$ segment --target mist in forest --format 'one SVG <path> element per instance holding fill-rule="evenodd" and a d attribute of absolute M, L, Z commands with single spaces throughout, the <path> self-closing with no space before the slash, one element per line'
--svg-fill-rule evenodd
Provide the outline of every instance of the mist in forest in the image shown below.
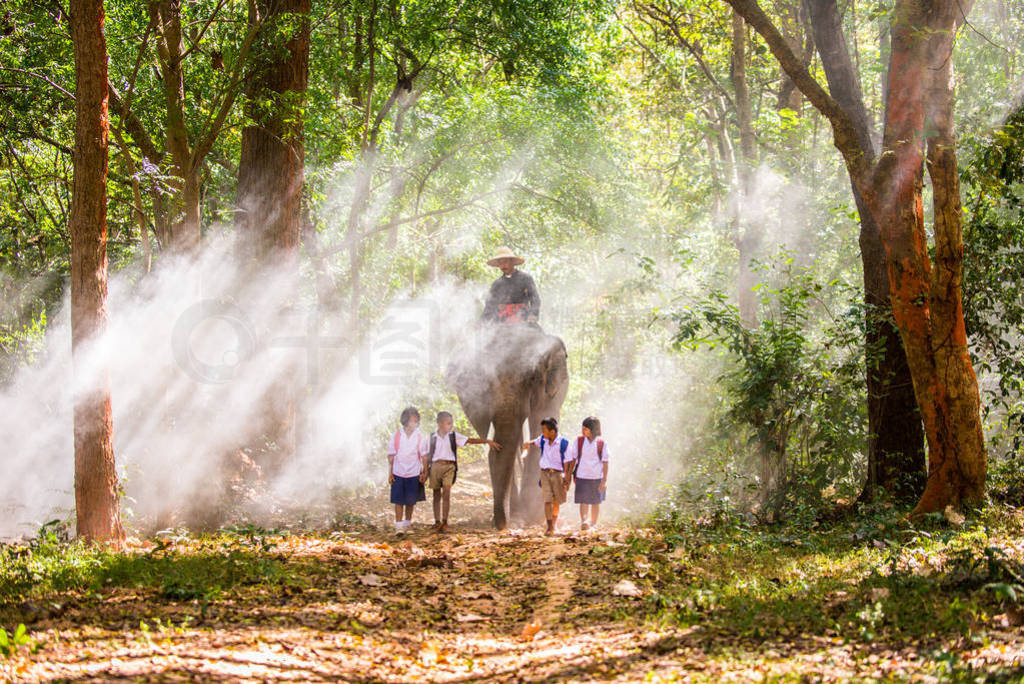
<path fill-rule="evenodd" d="M 0 494 L 4 507 L 2 536 L 26 535 L 51 518 L 73 518 L 72 383 L 91 383 L 104 368 L 109 369 L 114 423 L 114 445 L 119 477 L 126 494 L 122 510 L 128 524 L 184 508 L 214 491 L 209 487 L 237 465 L 234 455 L 249 446 L 253 461 L 261 458 L 250 449 L 266 442 L 259 433 L 278 384 L 288 381 L 302 389 L 297 458 L 273 485 L 278 496 L 302 496 L 306 501 L 335 487 L 355 487 L 387 476 L 379 449 L 383 442 L 373 429 L 396 421 L 384 410 L 400 408 L 411 381 L 426 381 L 439 373 L 439 352 L 446 332 L 420 327 L 433 325 L 439 300 L 446 302 L 446 324 L 454 331 L 466 325 L 475 308 L 464 296 L 440 283 L 429 298 L 399 297 L 361 346 L 343 336 L 322 335 L 320 322 L 343 316 L 342 311 L 316 311 L 312 297 L 302 291 L 299 275 L 268 271 L 256 273 L 239 265 L 229 237 L 208 242 L 197 259 L 168 259 L 142 280 L 132 268 L 110 277 L 107 332 L 83 351 L 72 374 L 67 304 L 49 325 L 39 362 L 22 369 L 0 395 L 0 432 L 8 452 Z"/>
<path fill-rule="evenodd" d="M 423 401 L 436 406 L 448 392 L 441 376 L 451 354 L 470 338 L 490 282 L 457 282 L 447 275 L 397 294 L 361 341 L 350 328 L 347 302 L 319 302 L 308 274 L 280 268 L 256 271 L 240 261 L 230 234 L 208 239 L 199 256 L 166 258 L 145 278 L 133 265 L 110 277 L 107 332 L 84 351 L 73 376 L 66 304 L 47 329 L 45 348 L 36 364 L 23 368 L 0 396 L 0 430 L 10 455 L 0 492 L 6 510 L 0 536 L 31 534 L 41 523 L 54 518 L 73 519 L 72 391 L 75 383 L 90 383 L 105 367 L 110 372 L 116 463 L 124 491 L 123 514 L 127 525 L 180 525 L 182 512 L 221 498 L 225 479 L 238 476 L 239 451 L 258 463 L 267 461 L 266 415 L 288 398 L 275 395 L 281 385 L 299 387 L 297 454 L 273 477 L 266 473 L 271 496 L 263 508 L 323 501 L 333 492 L 386 482 L 385 438 L 394 430 L 401 407 Z M 587 276 L 561 279 L 541 259 L 521 267 L 536 278 L 542 299 L 541 326 L 564 340 L 570 359 L 570 395 L 562 411 L 562 433 L 571 439 L 578 435 L 582 418 L 598 415 L 612 456 L 606 517 L 648 512 L 659 492 L 677 481 L 685 470 L 707 413 L 705 389 L 715 380 L 699 362 L 672 352 L 663 336 L 636 335 L 636 313 L 655 306 L 659 294 L 651 292 L 607 318 L 606 299 L 637 273 L 625 238 L 596 236 L 558 262 L 576 258 Z M 801 219 L 793 208 L 804 190 L 786 184 L 777 174 L 761 172 L 754 193 L 743 199 L 747 217 L 773 228 L 761 242 L 766 258 L 792 238 Z M 682 279 L 695 288 L 699 274 L 683 272 L 667 263 L 660 264 L 678 291 Z M 433 413 L 422 409 L 423 433 L 433 430 Z M 387 511 L 386 490 L 380 489 L 381 511 Z M 727 231 L 727 217 L 722 216 L 716 230 Z M 460 406 L 443 405 L 461 417 Z M 640 227 L 615 232 L 628 235 Z"/>

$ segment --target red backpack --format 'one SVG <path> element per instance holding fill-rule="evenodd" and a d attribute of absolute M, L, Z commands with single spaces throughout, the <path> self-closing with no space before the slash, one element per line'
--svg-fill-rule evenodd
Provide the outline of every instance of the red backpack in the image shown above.
<path fill-rule="evenodd" d="M 573 475 L 575 477 L 582 458 L 582 450 L 585 439 L 584 435 L 577 438 L 576 462 L 574 466 Z M 600 462 L 603 457 L 603 452 L 604 442 L 602 438 L 597 438 L 596 440 L 597 450 L 597 454 Z"/>

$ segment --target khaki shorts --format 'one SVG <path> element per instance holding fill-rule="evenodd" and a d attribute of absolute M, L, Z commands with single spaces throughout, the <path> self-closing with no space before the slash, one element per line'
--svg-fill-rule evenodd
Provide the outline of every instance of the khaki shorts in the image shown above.
<path fill-rule="evenodd" d="M 540 475 L 540 484 L 542 491 L 543 502 L 561 504 L 566 501 L 566 489 L 564 485 L 564 475 L 561 471 L 547 470 L 541 470 Z"/>
<path fill-rule="evenodd" d="M 434 489 L 439 489 L 443 487 L 450 487 L 454 484 L 456 466 L 455 462 L 446 460 L 431 462 L 429 472 L 429 488 Z"/>

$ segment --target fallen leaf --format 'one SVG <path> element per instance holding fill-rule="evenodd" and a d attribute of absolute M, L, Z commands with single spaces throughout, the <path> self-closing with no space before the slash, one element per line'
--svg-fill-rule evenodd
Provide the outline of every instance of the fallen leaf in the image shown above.
<path fill-rule="evenodd" d="M 488 620 L 490 618 L 487 617 L 471 613 L 464 614 L 458 615 L 456 617 L 457 622 L 464 623 L 476 622 Z"/>
<path fill-rule="evenodd" d="M 618 596 L 637 597 L 642 596 L 642 591 L 637 587 L 635 583 L 627 579 L 622 579 L 615 586 L 612 593 Z"/>
<path fill-rule="evenodd" d="M 432 642 L 426 641 L 421 644 L 419 652 L 419 658 L 422 663 L 427 664 L 436 664 L 440 657 L 440 651 L 436 645 Z"/>
<path fill-rule="evenodd" d="M 891 591 L 887 588 L 881 587 L 883 588 L 874 588 L 869 591 L 869 596 L 872 601 L 879 601 L 889 597 Z"/>
<path fill-rule="evenodd" d="M 965 517 L 955 510 L 952 505 L 947 505 L 943 512 L 944 517 L 951 525 L 958 526 L 964 525 Z"/>
<path fill-rule="evenodd" d="M 372 587 L 384 586 L 384 581 L 378 576 L 374 574 L 367 574 L 365 575 L 360 575 L 358 578 L 361 583 L 366 586 L 374 586 Z"/>
<path fill-rule="evenodd" d="M 532 641 L 541 629 L 541 623 L 535 620 L 525 625 L 520 635 L 520 639 L 524 641 Z"/>

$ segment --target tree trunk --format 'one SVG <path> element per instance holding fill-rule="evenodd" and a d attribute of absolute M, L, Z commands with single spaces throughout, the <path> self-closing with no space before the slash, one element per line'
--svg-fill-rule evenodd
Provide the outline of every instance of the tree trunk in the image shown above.
<path fill-rule="evenodd" d="M 801 3 L 788 0 L 776 2 L 776 13 L 780 17 L 782 33 L 791 50 L 800 57 L 806 67 L 810 61 L 810 57 L 813 53 L 813 43 L 805 47 L 805 42 L 810 43 L 806 36 L 804 17 L 802 11 Z M 802 95 L 791 78 L 782 70 L 781 81 L 778 93 L 776 106 L 777 110 L 788 109 L 799 113 L 801 108 Z"/>
<path fill-rule="evenodd" d="M 124 534 L 119 515 L 118 487 L 112 439 L 112 420 L 109 371 L 84 368 L 83 358 L 89 343 L 104 332 L 106 325 L 107 264 L 106 243 L 106 180 L 108 160 L 107 61 L 102 0 L 71 0 L 71 24 L 75 63 L 76 104 L 73 194 L 69 227 L 72 243 L 71 266 L 71 301 L 72 353 L 78 375 L 75 380 L 74 408 L 75 490 L 78 535 L 87 539 L 123 542 Z"/>
<path fill-rule="evenodd" d="M 756 141 L 753 129 L 751 104 L 746 78 L 746 28 L 744 19 L 734 11 L 732 18 L 732 44 L 730 76 L 734 92 L 740 139 L 740 155 L 736 161 L 737 185 L 734 191 L 733 221 L 735 241 L 738 251 L 738 305 L 741 319 L 746 326 L 753 327 L 757 325 L 757 301 L 754 290 L 757 278 L 751 266 L 761 242 L 761 234 L 758 227 L 745 214 L 745 204 L 752 190 L 753 167 L 756 163 Z"/>
<path fill-rule="evenodd" d="M 949 1 L 934 4 L 930 11 L 916 2 L 899 2 L 893 25 L 884 150 L 873 182 L 888 265 L 893 310 L 907 354 L 928 442 L 929 475 L 925 490 L 913 512 L 914 516 L 983 500 L 986 457 L 980 419 L 978 386 L 967 350 L 960 289 L 962 258 L 961 214 L 952 117 L 952 46 L 960 4 Z M 931 263 L 924 224 L 921 192 L 926 143 L 935 200 L 936 264 Z"/>
<path fill-rule="evenodd" d="M 185 122 L 185 95 L 182 32 L 180 10 L 180 0 L 154 0 L 149 5 L 150 16 L 156 27 L 157 51 L 166 108 L 167 150 L 171 153 L 176 194 L 172 204 L 174 214 L 170 227 L 170 244 L 165 246 L 184 251 L 193 251 L 198 248 L 200 240 L 200 185 L 194 156 Z"/>
<path fill-rule="evenodd" d="M 914 516 L 984 499 L 986 455 L 981 425 L 979 391 L 966 344 L 960 287 L 962 252 L 961 220 L 952 115 L 952 47 L 958 23 L 965 17 L 970 4 L 951 0 L 898 0 L 894 13 L 886 94 L 886 118 L 882 153 L 877 162 L 864 157 L 852 118 L 807 72 L 755 0 L 725 0 L 764 37 L 773 54 L 812 104 L 830 120 L 836 146 L 843 155 L 850 175 L 879 226 L 886 255 L 893 312 L 905 348 L 928 446 L 929 477 L 924 492 L 913 512 Z M 935 200 L 936 265 L 933 271 L 923 219 L 922 188 L 926 145 Z"/>
<path fill-rule="evenodd" d="M 978 384 L 968 350 L 962 305 L 963 246 L 962 239 L 962 211 L 954 129 L 953 45 L 961 17 L 968 10 L 959 2 L 947 2 L 942 5 L 928 42 L 927 68 L 930 74 L 926 96 L 925 130 L 930 133 L 927 148 L 927 165 L 933 188 L 935 255 L 930 286 L 931 318 L 933 325 L 931 344 L 935 360 L 936 402 L 941 404 L 950 422 L 951 440 L 940 448 L 929 452 L 929 477 L 922 497 L 914 511 L 916 515 L 942 510 L 947 504 L 980 503 L 985 497 L 987 458 L 980 415 L 980 400 Z"/>
<path fill-rule="evenodd" d="M 866 334 L 865 345 L 868 427 L 867 479 L 861 498 L 866 500 L 880 490 L 908 503 L 916 500 L 924 489 L 925 471 L 924 436 L 905 352 L 892 318 L 885 254 L 878 226 L 859 189 L 850 182 L 860 218 L 859 242 L 863 272 Z M 876 155 L 868 117 L 855 68 L 851 61 L 835 0 L 809 0 L 808 5 L 815 42 L 819 51 L 831 94 L 852 118 L 861 152 L 872 161 Z"/>
<path fill-rule="evenodd" d="M 304 150 L 301 111 L 308 80 L 310 0 L 262 0 L 258 3 L 263 21 L 258 39 L 260 52 L 252 77 L 254 85 L 250 91 L 250 117 L 254 123 L 243 130 L 238 179 L 238 211 L 236 215 L 236 230 L 241 252 L 257 268 L 273 267 L 276 273 L 287 273 L 289 283 L 297 277 L 299 244 L 302 232 L 302 192 L 304 180 Z M 296 413 L 302 387 L 295 372 L 285 372 L 268 393 L 263 433 L 276 448 L 267 466 L 272 473 L 294 456 L 296 449 Z M 281 50 L 277 37 L 282 25 L 295 19 L 299 14 L 300 20 Z M 263 106 L 266 100 L 271 100 L 271 107 Z"/>

